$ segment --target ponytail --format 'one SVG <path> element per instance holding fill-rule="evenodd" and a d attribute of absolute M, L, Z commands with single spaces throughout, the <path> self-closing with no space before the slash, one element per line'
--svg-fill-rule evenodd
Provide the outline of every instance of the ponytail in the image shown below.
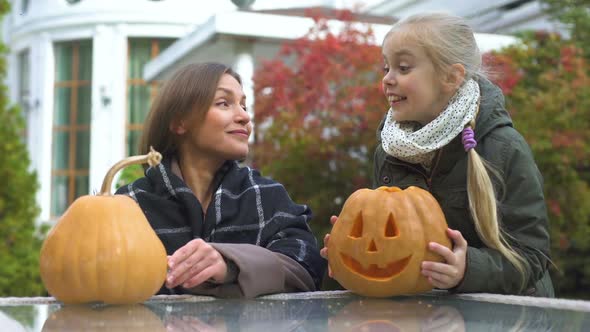
<path fill-rule="evenodd" d="M 518 271 L 522 277 L 520 287 L 521 291 L 525 288 L 529 274 L 527 261 L 510 245 L 506 239 L 508 235 L 501 231 L 497 208 L 496 194 L 490 176 L 491 173 L 496 179 L 501 179 L 498 173 L 491 165 L 481 158 L 474 148 L 475 144 L 473 137 L 465 134 L 467 131 L 473 133 L 472 128 L 476 127 L 473 119 L 467 126 L 463 134 L 464 144 L 466 148 L 468 156 L 467 177 L 467 191 L 470 211 L 475 227 L 477 233 L 485 245 L 500 252 Z M 473 144 L 471 148 L 466 144 L 466 140 L 472 140 Z"/>

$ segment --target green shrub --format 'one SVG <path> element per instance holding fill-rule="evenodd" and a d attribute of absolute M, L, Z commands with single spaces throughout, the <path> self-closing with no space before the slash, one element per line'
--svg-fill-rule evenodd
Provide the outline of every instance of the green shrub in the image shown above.
<path fill-rule="evenodd" d="M 272 177 L 284 185 L 295 202 L 309 205 L 314 213 L 311 227 L 321 246 L 324 234 L 331 229 L 330 216 L 339 214 L 345 200 L 357 189 L 371 186 L 372 166 L 372 155 L 376 142 L 375 135 L 376 129 L 387 107 L 387 103 L 380 90 L 380 81 L 382 57 L 380 47 L 376 45 L 372 30 L 352 24 L 351 13 L 345 11 L 338 14 L 345 27 L 336 35 L 329 31 L 326 18 L 315 15 L 315 25 L 306 36 L 293 42 L 287 42 L 278 56 L 259 67 L 254 74 L 255 92 L 255 107 L 257 125 L 253 154 L 254 166 L 261 169 L 263 175 Z"/>
<path fill-rule="evenodd" d="M 124 185 L 131 183 L 139 178 L 143 177 L 144 175 L 144 171 L 142 165 L 132 165 L 125 168 L 121 171 L 120 170 L 119 177 L 116 183 L 116 188 L 118 188 Z"/>
<path fill-rule="evenodd" d="M 3 182 L 0 186 L 0 296 L 38 296 L 44 294 L 44 289 L 40 279 L 39 266 L 39 254 L 41 242 L 39 231 L 35 225 L 35 220 L 39 212 L 35 198 L 38 187 L 35 173 L 29 171 L 30 163 L 28 153 L 22 135 L 24 128 L 24 120 L 20 108 L 9 105 L 5 84 L 0 84 L 0 178 Z M 6 46 L 0 43 L 0 82 L 4 82 L 6 75 Z M 0 0 L 0 17 L 8 12 L 9 8 L 7 0 Z"/>
<path fill-rule="evenodd" d="M 531 146 L 537 163 L 545 181 L 545 194 L 550 220 L 550 231 L 552 239 L 552 258 L 555 265 L 552 271 L 558 297 L 590 298 L 590 241 L 590 188 L 589 184 L 590 158 L 590 73 L 589 63 L 578 43 L 563 39 L 557 34 L 541 32 L 529 32 L 521 35 L 523 45 L 512 46 L 486 57 L 486 62 L 497 75 L 495 80 L 503 89 L 506 96 L 507 107 L 513 118 L 515 126 L 525 137 Z"/>

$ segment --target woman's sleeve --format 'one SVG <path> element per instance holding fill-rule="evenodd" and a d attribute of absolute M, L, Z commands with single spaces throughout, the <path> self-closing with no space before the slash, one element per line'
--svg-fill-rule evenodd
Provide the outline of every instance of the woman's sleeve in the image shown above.
<path fill-rule="evenodd" d="M 276 186 L 268 187 L 266 192 L 263 196 L 264 215 L 270 218 L 264 227 L 261 236 L 261 241 L 260 245 L 273 252 L 284 255 L 297 263 L 306 270 L 313 282 L 314 288 L 318 289 L 325 271 L 327 263 L 325 259 L 320 256 L 316 238 L 312 232 L 309 224 L 312 218 L 312 213 L 308 206 L 294 203 L 286 192 L 285 188 L 282 186 Z M 264 206 L 264 199 L 273 201 L 272 205 L 268 204 Z"/>
<path fill-rule="evenodd" d="M 220 297 L 234 297 L 253 298 L 257 296 L 268 294 L 301 291 L 312 291 L 316 290 L 314 283 L 308 272 L 297 262 L 282 254 L 273 252 L 265 248 L 250 244 L 210 243 L 214 248 L 219 251 L 228 264 L 228 275 L 223 283 L 207 282 L 188 290 L 189 294 L 210 295 Z"/>
<path fill-rule="evenodd" d="M 245 297 L 249 298 L 265 294 L 300 291 L 313 291 L 318 289 L 326 267 L 326 261 L 320 255 L 316 239 L 309 226 L 311 218 L 311 211 L 308 206 L 296 204 L 291 199 L 283 186 L 269 179 L 260 177 L 255 180 L 258 186 L 260 201 L 258 205 L 258 213 L 263 224 L 256 243 L 248 244 L 218 243 L 211 243 L 224 257 L 231 264 L 235 264 L 236 274 L 223 284 L 216 284 L 208 283 L 190 290 L 193 294 L 205 294 L 226 297 Z"/>
<path fill-rule="evenodd" d="M 535 283 L 543 277 L 548 267 L 550 251 L 550 241 L 548 229 L 548 220 L 543 190 L 543 182 L 542 177 L 534 161 L 532 153 L 523 138 L 517 133 L 518 137 L 510 142 L 504 142 L 504 151 L 495 151 L 506 160 L 502 169 L 505 188 L 500 204 L 499 213 L 501 227 L 507 235 L 507 240 L 513 247 L 527 262 L 528 279 L 524 293 L 534 292 Z M 493 249 L 468 247 L 466 272 L 463 280 L 459 286 L 453 290 L 460 292 L 486 292 L 495 293 L 518 294 L 522 279 L 517 269 L 498 251 Z"/>

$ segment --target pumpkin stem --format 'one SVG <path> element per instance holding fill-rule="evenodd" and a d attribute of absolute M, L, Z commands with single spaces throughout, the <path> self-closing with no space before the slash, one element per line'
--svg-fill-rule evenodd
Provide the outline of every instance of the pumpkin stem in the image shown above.
<path fill-rule="evenodd" d="M 162 159 L 162 155 L 151 147 L 150 146 L 150 151 L 147 155 L 133 156 L 129 157 L 122 160 L 118 162 L 110 168 L 105 177 L 102 184 L 101 190 L 99 195 L 111 195 L 110 190 L 115 174 L 120 170 L 130 165 L 148 163 L 152 168 L 160 163 Z"/>

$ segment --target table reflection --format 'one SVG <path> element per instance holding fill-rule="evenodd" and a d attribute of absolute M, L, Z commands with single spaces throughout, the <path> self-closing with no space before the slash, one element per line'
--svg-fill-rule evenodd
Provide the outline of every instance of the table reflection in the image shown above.
<path fill-rule="evenodd" d="M 418 331 L 438 331 L 461 332 L 465 331 L 464 319 L 458 310 L 448 305 L 437 306 L 421 301 L 399 301 L 384 299 L 360 299 L 347 305 L 336 314 L 328 319 L 329 331 L 371 332 L 382 331 L 397 331 L 401 332 Z"/>
<path fill-rule="evenodd" d="M 5 331 L 21 332 L 25 332 L 26 330 L 24 326 L 19 322 L 16 320 L 12 318 L 1 310 L 0 311 L 0 326 L 1 328 L 7 330 Z"/>
<path fill-rule="evenodd" d="M 300 298 L 262 298 L 250 300 L 230 299 L 201 299 L 188 297 L 182 300 L 164 301 L 149 301 L 142 305 L 124 306 L 100 305 L 52 306 L 41 331 L 168 331 L 172 332 L 191 331 L 261 331 L 265 332 L 286 331 L 340 331 L 359 332 L 394 331 L 399 332 L 422 331 L 444 331 L 453 332 L 476 331 L 585 331 L 590 326 L 588 313 L 547 308 L 463 300 L 442 296 L 433 297 L 428 296 L 397 297 L 384 299 L 366 298 L 352 295 L 330 298 L 317 297 L 313 294 L 304 295 Z"/>
<path fill-rule="evenodd" d="M 205 322 L 198 318 L 193 316 L 174 316 L 167 319 L 166 324 L 167 331 L 172 332 L 188 332 L 192 331 L 207 332 L 224 332 L 229 331 L 227 325 L 223 319 L 216 319 L 210 320 Z"/>
<path fill-rule="evenodd" d="M 168 304 L 164 305 L 150 304 L 150 306 L 160 317 L 169 331 L 263 331 L 267 332 L 282 331 L 321 331 L 326 329 L 320 327 L 325 325 L 328 304 L 324 301 L 318 299 L 310 300 L 255 300 L 223 300 L 189 303 L 182 305 L 176 305 Z"/>
<path fill-rule="evenodd" d="M 294 331 L 400 331 L 465 331 L 463 318 L 458 310 L 448 305 L 440 306 L 421 301 L 401 301 L 393 299 L 378 299 L 349 298 L 326 301 L 321 299 L 275 300 L 223 300 L 196 302 L 170 303 L 148 303 L 144 305 L 125 306 L 97 305 L 63 306 L 49 315 L 41 331 L 175 331 Z"/>
<path fill-rule="evenodd" d="M 138 304 L 139 305 L 123 305 L 119 306 L 111 305 L 72 305 L 64 306 L 49 315 L 44 324 L 42 330 L 43 332 L 72 331 L 124 331 L 128 332 L 137 331 L 166 331 L 166 328 L 161 319 L 151 310 L 146 306 Z"/>

